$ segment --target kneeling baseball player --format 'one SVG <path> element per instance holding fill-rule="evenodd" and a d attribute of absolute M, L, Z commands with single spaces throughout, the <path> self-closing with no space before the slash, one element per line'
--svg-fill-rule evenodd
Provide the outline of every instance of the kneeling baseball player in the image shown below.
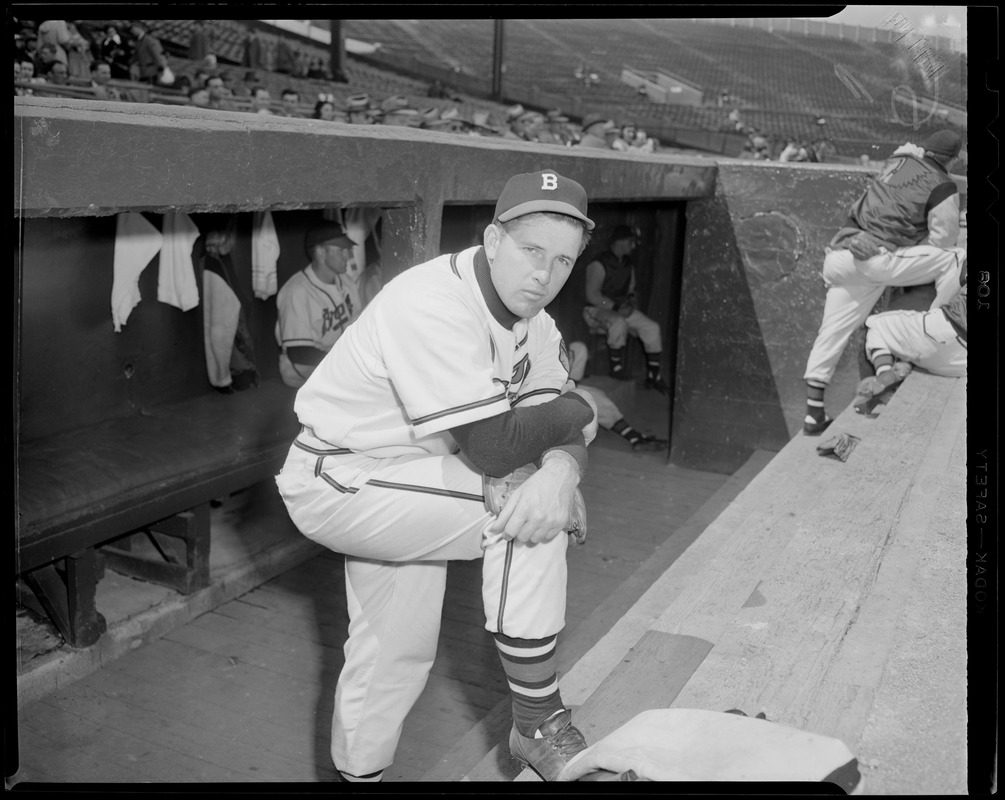
<path fill-rule="evenodd" d="M 344 555 L 349 621 L 344 667 L 336 688 L 331 748 L 333 763 L 345 781 L 377 781 L 393 760 L 405 718 L 423 690 L 436 653 L 448 560 L 482 558 L 485 625 L 494 638 L 512 695 L 511 753 L 546 780 L 553 780 L 571 757 L 587 747 L 558 691 L 556 639 L 565 624 L 568 534 L 583 534 L 584 511 L 578 485 L 586 463 L 586 447 L 597 431 L 597 411 L 589 396 L 569 383 L 569 361 L 563 340 L 545 308 L 564 285 L 593 228 L 583 186 L 550 170 L 511 177 L 498 200 L 493 221 L 483 232 L 483 245 L 417 265 L 390 281 L 332 348 L 296 395 L 295 410 L 302 427 L 276 480 L 291 517 L 304 535 Z M 492 486 L 509 475 L 501 511 Z"/>

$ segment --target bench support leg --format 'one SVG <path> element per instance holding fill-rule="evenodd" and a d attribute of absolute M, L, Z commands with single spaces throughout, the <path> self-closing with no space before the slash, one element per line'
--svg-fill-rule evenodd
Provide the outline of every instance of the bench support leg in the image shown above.
<path fill-rule="evenodd" d="M 189 594 L 209 586 L 210 518 L 210 506 L 206 503 L 154 524 L 139 533 L 135 533 L 101 548 L 109 567 L 122 574 L 169 587 L 183 594 Z"/>
<path fill-rule="evenodd" d="M 75 648 L 83 648 L 94 644 L 106 629 L 106 620 L 96 609 L 95 599 L 97 584 L 103 573 L 103 564 L 95 548 L 88 548 L 62 559 L 62 565 L 50 564 L 23 575 L 24 582 L 31 589 L 50 618 L 69 645 Z"/>

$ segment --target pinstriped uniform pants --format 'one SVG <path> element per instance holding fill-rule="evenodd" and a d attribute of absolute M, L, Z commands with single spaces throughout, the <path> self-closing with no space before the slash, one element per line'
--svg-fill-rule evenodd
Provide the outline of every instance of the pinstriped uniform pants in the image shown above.
<path fill-rule="evenodd" d="M 423 690 L 436 653 L 448 561 L 483 558 L 483 600 L 487 630 L 518 638 L 543 638 L 560 632 L 565 620 L 568 536 L 560 535 L 549 542 L 527 546 L 485 532 L 494 518 L 485 510 L 481 476 L 460 456 L 414 455 L 376 459 L 341 450 L 304 432 L 298 436 L 276 481 L 292 520 L 306 537 L 344 555 L 349 622 L 344 665 L 336 688 L 331 747 L 332 760 L 337 769 L 360 776 L 384 769 L 392 763 L 405 718 Z"/>

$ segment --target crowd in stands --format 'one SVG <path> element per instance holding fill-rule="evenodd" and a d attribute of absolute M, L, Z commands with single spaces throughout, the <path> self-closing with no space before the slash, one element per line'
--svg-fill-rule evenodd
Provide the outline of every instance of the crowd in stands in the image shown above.
<path fill-rule="evenodd" d="M 243 78 L 217 63 L 215 33 L 203 20 L 195 20 L 186 56 L 195 67 L 187 74 L 174 75 L 162 45 L 141 20 L 118 24 L 98 24 L 82 21 L 47 20 L 36 22 L 22 20 L 15 36 L 14 72 L 16 97 L 38 94 L 41 86 L 76 88 L 98 99 L 118 101 L 149 100 L 149 95 L 137 94 L 121 81 L 156 87 L 161 100 L 208 109 L 314 119 L 347 124 L 381 124 L 542 143 L 650 153 L 660 148 L 658 142 L 629 119 L 620 123 L 599 114 L 588 115 L 578 124 L 557 108 L 541 112 L 516 104 L 503 108 L 460 111 L 465 99 L 450 87 L 436 80 L 427 87 L 429 99 L 457 101 L 458 106 L 428 105 L 397 93 L 381 99 L 363 91 L 340 98 L 333 92 L 320 91 L 308 97 L 293 81 L 274 99 L 264 79 L 263 72 L 338 83 L 327 64 L 280 39 L 269 43 L 252 28 L 246 34 L 242 58 Z"/>
<path fill-rule="evenodd" d="M 832 160 L 835 150 L 833 143 L 824 135 L 813 138 L 809 137 L 776 136 L 748 123 L 743 117 L 738 107 L 734 107 L 729 113 L 720 130 L 732 133 L 739 133 L 747 137 L 740 155 L 741 158 L 755 160 L 776 160 L 782 162 L 798 162 L 821 163 Z M 815 121 L 817 126 L 822 130 L 826 124 L 826 118 L 818 117 Z M 719 100 L 720 106 L 729 99 L 728 92 L 724 91 Z"/>

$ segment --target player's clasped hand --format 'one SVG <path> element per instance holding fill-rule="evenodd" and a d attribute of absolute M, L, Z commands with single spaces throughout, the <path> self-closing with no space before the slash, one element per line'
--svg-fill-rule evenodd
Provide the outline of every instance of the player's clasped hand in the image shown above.
<path fill-rule="evenodd" d="M 574 499 L 578 478 L 576 467 L 560 459 L 545 461 L 542 467 L 512 492 L 498 517 L 489 527 L 490 532 L 501 533 L 505 539 L 515 539 L 526 544 L 532 544 L 549 541 L 565 531 L 571 523 L 575 510 Z"/>

